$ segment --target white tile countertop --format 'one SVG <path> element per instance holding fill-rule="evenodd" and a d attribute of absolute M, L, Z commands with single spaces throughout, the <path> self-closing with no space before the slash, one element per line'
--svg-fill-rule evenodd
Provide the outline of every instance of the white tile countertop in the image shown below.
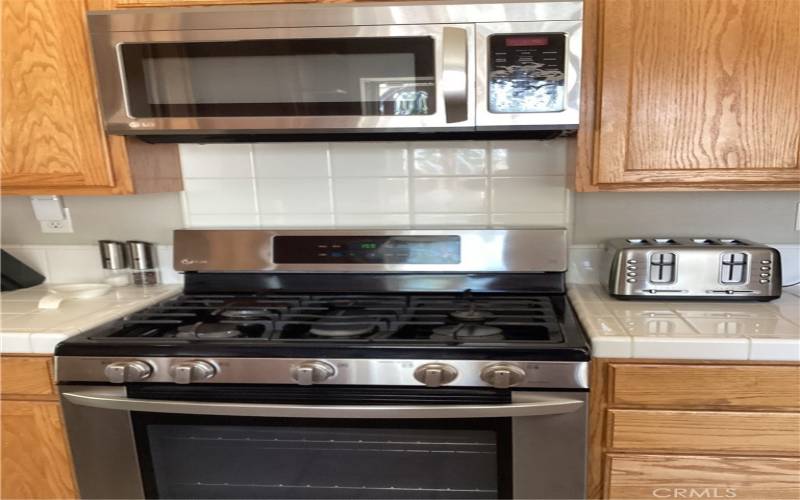
<path fill-rule="evenodd" d="M 34 287 L 0 294 L 0 353 L 29 353 L 44 354 L 53 353 L 56 344 L 67 338 L 123 316 L 180 293 L 182 287 L 178 285 L 160 285 L 148 287 L 127 286 L 113 289 L 105 295 L 92 299 L 63 301 L 58 309 L 44 310 L 38 308 L 39 299 L 50 292 L 47 284 Z"/>
<path fill-rule="evenodd" d="M 723 360 L 800 361 L 800 286 L 785 288 L 781 298 L 770 302 L 670 301 L 624 301 L 610 297 L 604 287 L 595 284 L 571 285 L 568 293 L 579 319 L 591 341 L 594 357 Z"/>

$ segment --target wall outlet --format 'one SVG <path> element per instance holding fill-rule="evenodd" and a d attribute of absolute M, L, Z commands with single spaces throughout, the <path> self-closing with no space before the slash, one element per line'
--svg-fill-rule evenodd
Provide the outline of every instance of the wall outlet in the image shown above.
<path fill-rule="evenodd" d="M 63 208 L 64 212 L 65 218 L 61 220 L 44 220 L 40 221 L 41 229 L 43 233 L 74 233 L 73 229 L 70 211 L 68 208 Z"/>

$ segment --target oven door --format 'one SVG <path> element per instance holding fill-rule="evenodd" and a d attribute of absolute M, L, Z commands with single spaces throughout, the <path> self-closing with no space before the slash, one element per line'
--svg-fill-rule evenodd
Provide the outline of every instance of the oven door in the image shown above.
<path fill-rule="evenodd" d="M 379 129 L 386 132 L 419 129 L 453 129 L 474 127 L 474 66 L 474 24 L 436 25 L 420 25 L 160 31 L 102 31 L 91 33 L 106 131 L 119 134 L 154 134 L 167 131 L 189 133 L 356 131 L 360 129 Z"/>
<path fill-rule="evenodd" d="M 322 499 L 335 498 L 583 498 L 586 445 L 586 392 L 542 392 L 447 389 L 322 387 L 306 388 L 263 386 L 217 388 L 146 385 L 138 386 L 62 386 L 61 397 L 80 493 L 83 498 L 270 498 Z"/>

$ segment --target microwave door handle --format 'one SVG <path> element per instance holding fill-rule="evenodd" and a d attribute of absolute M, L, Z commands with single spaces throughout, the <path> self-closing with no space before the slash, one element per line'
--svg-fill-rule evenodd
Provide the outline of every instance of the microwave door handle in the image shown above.
<path fill-rule="evenodd" d="M 468 117 L 468 68 L 467 29 L 451 27 L 443 27 L 443 76 L 442 81 L 445 109 L 445 118 L 447 123 L 466 121 Z"/>
<path fill-rule="evenodd" d="M 494 405 L 314 405 L 257 404 L 138 399 L 116 396 L 100 389 L 79 389 L 61 394 L 65 399 L 75 405 L 112 410 L 181 414 L 262 417 L 303 418 L 416 418 L 492 418 L 554 415 L 575 412 L 586 404 L 579 400 L 549 397 L 530 397 L 528 401 L 517 403 Z"/>

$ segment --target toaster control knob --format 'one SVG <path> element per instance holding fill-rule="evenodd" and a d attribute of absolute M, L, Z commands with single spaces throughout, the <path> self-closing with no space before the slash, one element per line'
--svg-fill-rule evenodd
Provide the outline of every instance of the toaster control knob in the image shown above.
<path fill-rule="evenodd" d="M 508 388 L 519 384 L 525 380 L 526 376 L 526 372 L 521 368 L 515 365 L 504 363 L 499 363 L 485 367 L 481 373 L 481 379 L 494 387 L 500 389 Z"/>
<path fill-rule="evenodd" d="M 414 378 L 418 381 L 429 387 L 437 387 L 448 384 L 457 378 L 458 372 L 456 368 L 450 365 L 437 363 L 428 363 L 417 368 L 414 373 Z"/>
<path fill-rule="evenodd" d="M 336 375 L 336 368 L 328 362 L 318 361 L 305 361 L 291 368 L 291 377 L 300 385 L 310 385 L 323 382 Z"/>
<path fill-rule="evenodd" d="M 201 360 L 192 360 L 174 365 L 169 369 L 174 381 L 179 384 L 188 384 L 194 382 L 201 382 L 213 378 L 217 373 L 217 368 L 209 362 Z"/>
<path fill-rule="evenodd" d="M 137 360 L 114 362 L 107 365 L 104 370 L 105 375 L 111 383 L 139 382 L 148 378 L 153 374 L 153 369 L 151 365 L 143 361 Z"/>

